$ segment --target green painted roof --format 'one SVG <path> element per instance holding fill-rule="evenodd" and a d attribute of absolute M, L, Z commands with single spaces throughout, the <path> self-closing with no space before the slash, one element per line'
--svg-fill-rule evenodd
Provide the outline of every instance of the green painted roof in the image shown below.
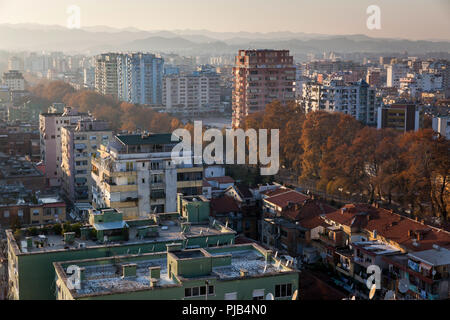
<path fill-rule="evenodd" d="M 167 144 L 176 143 L 180 141 L 180 140 L 176 141 L 172 141 L 171 139 L 172 135 L 171 133 L 164 133 L 162 134 L 151 134 L 146 136 L 144 135 L 139 134 L 127 135 L 118 135 L 117 138 L 119 141 L 125 145 L 135 145 L 156 144 Z"/>

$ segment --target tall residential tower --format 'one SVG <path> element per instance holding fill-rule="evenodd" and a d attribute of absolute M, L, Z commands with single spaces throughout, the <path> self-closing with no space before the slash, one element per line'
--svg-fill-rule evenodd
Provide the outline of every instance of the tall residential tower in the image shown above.
<path fill-rule="evenodd" d="M 284 103 L 291 100 L 295 100 L 294 94 L 296 69 L 294 65 L 293 59 L 288 50 L 240 50 L 238 55 L 235 59 L 235 66 L 233 69 L 234 78 L 233 95 L 233 119 L 232 123 L 233 127 L 240 127 L 248 114 L 264 110 L 265 106 L 274 100 Z"/>

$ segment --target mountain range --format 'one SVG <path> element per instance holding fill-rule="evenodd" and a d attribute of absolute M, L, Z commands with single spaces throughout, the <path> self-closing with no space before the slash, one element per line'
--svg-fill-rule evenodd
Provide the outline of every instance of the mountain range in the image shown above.
<path fill-rule="evenodd" d="M 364 35 L 334 35 L 312 34 L 297 32 L 278 32 L 262 33 L 240 32 L 216 32 L 205 30 L 162 30 L 146 31 L 133 28 L 118 29 L 105 26 L 96 26 L 79 29 L 69 29 L 62 26 L 56 26 L 32 24 L 0 24 L 0 50 L 17 51 L 63 51 L 69 53 L 95 54 L 108 51 L 145 51 L 191 55 L 214 54 L 234 54 L 240 49 L 264 48 L 283 49 L 289 49 L 294 54 L 320 53 L 333 51 L 342 53 L 357 52 L 377 53 L 398 52 L 406 51 L 411 54 L 420 54 L 428 52 L 450 52 L 450 41 L 414 40 L 386 38 L 375 38 Z"/>

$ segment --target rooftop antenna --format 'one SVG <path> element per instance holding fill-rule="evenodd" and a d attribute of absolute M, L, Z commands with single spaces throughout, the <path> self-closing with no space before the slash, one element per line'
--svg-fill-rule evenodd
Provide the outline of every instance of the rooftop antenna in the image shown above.
<path fill-rule="evenodd" d="M 227 219 L 225 226 L 227 229 L 228 227 L 228 221 Z"/>
<path fill-rule="evenodd" d="M 265 300 L 274 300 L 274 295 L 272 293 L 268 293 L 266 296 Z"/>
<path fill-rule="evenodd" d="M 369 296 L 369 300 L 372 300 L 376 292 L 377 287 L 376 284 L 373 284 L 370 290 Z"/>

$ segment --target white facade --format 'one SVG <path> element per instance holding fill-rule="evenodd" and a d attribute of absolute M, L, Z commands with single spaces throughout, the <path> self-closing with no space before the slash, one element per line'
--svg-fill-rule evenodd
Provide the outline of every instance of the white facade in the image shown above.
<path fill-rule="evenodd" d="M 376 115 L 378 106 L 381 106 L 381 99 L 376 94 L 376 90 L 368 85 L 365 81 L 361 81 L 354 83 L 345 83 L 341 80 L 330 80 L 323 83 L 324 84 L 307 83 L 303 85 L 302 101 L 304 104 L 306 112 L 317 111 L 322 110 L 332 112 L 341 112 L 352 116 L 366 124 L 377 124 L 377 119 Z"/>
<path fill-rule="evenodd" d="M 118 96 L 119 100 L 131 103 L 154 105 L 162 105 L 162 89 L 163 59 L 152 54 L 142 53 L 133 53 L 131 54 L 119 54 L 117 58 L 117 64 Z"/>
<path fill-rule="evenodd" d="M 25 81 L 23 77 L 22 73 L 16 70 L 10 70 L 9 72 L 5 72 L 3 75 L 3 85 L 7 87 L 12 91 L 21 91 L 25 90 Z"/>
<path fill-rule="evenodd" d="M 167 111 L 174 112 L 190 113 L 195 112 L 202 112 L 223 111 L 223 107 L 220 102 L 220 78 L 218 74 L 214 73 L 199 72 L 189 75 L 169 75 L 164 77 L 163 84 L 163 105 L 166 107 Z"/>
<path fill-rule="evenodd" d="M 450 116 L 445 116 L 447 117 L 434 117 L 432 121 L 432 126 L 434 131 L 439 132 L 441 135 L 446 137 L 446 139 L 450 139 Z"/>
<path fill-rule="evenodd" d="M 409 70 L 408 66 L 401 64 L 394 64 L 392 65 L 388 65 L 386 69 L 387 75 L 386 82 L 386 86 L 389 87 L 397 87 L 397 89 L 400 85 L 400 79 L 406 77 L 406 76 L 409 71 Z"/>

